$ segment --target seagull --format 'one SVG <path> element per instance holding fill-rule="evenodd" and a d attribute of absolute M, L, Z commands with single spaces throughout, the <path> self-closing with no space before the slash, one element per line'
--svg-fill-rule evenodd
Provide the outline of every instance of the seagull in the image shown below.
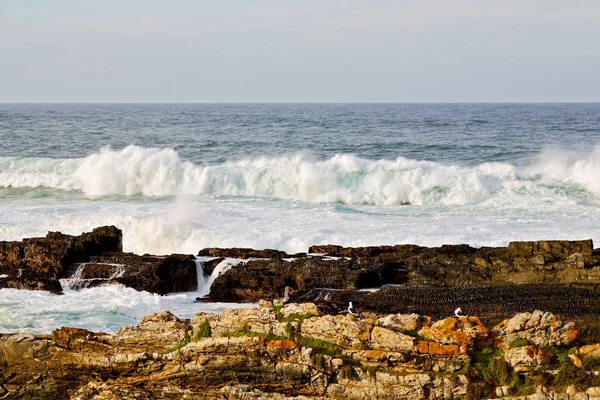
<path fill-rule="evenodd" d="M 460 307 L 458 308 L 454 311 L 455 316 L 460 318 L 461 317 L 468 317 L 465 315 L 461 315 L 462 311 Z"/>
<path fill-rule="evenodd" d="M 353 309 L 353 305 L 352 302 L 349 302 L 349 306 L 347 310 L 349 314 L 354 316 L 358 316 L 358 313 L 355 313 L 351 310 Z"/>

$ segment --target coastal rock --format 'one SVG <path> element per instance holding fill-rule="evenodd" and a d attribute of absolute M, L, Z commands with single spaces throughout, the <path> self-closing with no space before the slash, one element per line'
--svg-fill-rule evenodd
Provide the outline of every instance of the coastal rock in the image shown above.
<path fill-rule="evenodd" d="M 271 305 L 267 305 L 260 307 L 255 307 L 239 310 L 230 309 L 226 310 L 215 318 L 209 319 L 212 332 L 216 335 L 227 335 L 241 329 L 246 332 L 251 332 L 269 334 L 280 336 L 285 335 L 285 324 L 278 322 L 275 314 Z M 200 319 L 206 317 L 204 313 L 199 317 L 195 317 L 192 321 L 194 323 Z"/>
<path fill-rule="evenodd" d="M 156 313 L 143 318 L 138 326 L 122 328 L 115 336 L 67 327 L 55 330 L 51 335 L 35 335 L 23 333 L 0 335 L 0 392 L 5 399 L 35 398 L 62 399 L 170 398 L 175 399 L 320 399 L 324 398 L 397 399 L 469 398 L 475 390 L 480 398 L 493 393 L 509 394 L 509 387 L 499 390 L 481 380 L 483 376 L 472 372 L 474 368 L 485 368 L 479 359 L 471 360 L 469 346 L 416 339 L 389 328 L 373 324 L 375 320 L 365 317 L 323 315 L 305 319 L 296 326 L 302 330 L 299 335 L 285 338 L 262 332 L 253 332 L 255 326 L 263 326 L 265 332 L 282 323 L 271 302 L 262 302 L 258 308 L 225 311 L 222 315 L 199 313 L 191 320 L 179 318 L 168 312 Z M 511 370 L 519 371 L 523 379 L 536 379 L 538 366 L 544 371 L 551 367 L 550 353 L 531 345 L 507 350 L 502 356 Z M 580 384 L 567 390 L 571 398 L 596 393 L 594 387 Z M 530 320 L 517 315 L 511 326 L 517 331 L 527 329 Z M 477 321 L 462 321 L 478 334 L 467 335 L 472 338 L 482 336 Z M 551 383 L 538 392 L 556 399 L 557 389 L 552 387 Z M 198 335 L 192 334 L 208 321 L 215 328 Z M 312 305 L 289 305 L 290 310 L 311 310 Z M 299 322 L 300 312 L 287 314 L 292 322 Z M 455 331 L 471 332 L 455 320 Z M 594 377 L 582 364 L 577 373 Z M 532 321 L 528 328 L 544 325 L 540 322 Z M 451 325 L 443 320 L 436 328 Z M 523 394 L 532 395 L 535 387 Z M 393 320 L 391 315 L 382 320 Z"/>
<path fill-rule="evenodd" d="M 428 340 L 444 344 L 471 345 L 477 340 L 482 340 L 487 337 L 488 330 L 477 317 L 461 317 L 459 318 L 450 317 L 437 321 L 430 326 L 425 326 L 418 332 Z"/>
<path fill-rule="evenodd" d="M 191 328 L 189 320 L 182 320 L 168 311 L 164 311 L 144 317 L 140 320 L 140 324 L 136 327 L 127 326 L 120 329 L 117 334 L 115 340 L 116 345 L 122 348 L 126 348 L 128 352 L 165 352 L 177 345 L 185 342 Z"/>
<path fill-rule="evenodd" d="M 383 327 L 375 326 L 371 332 L 370 347 L 376 349 L 389 349 L 389 351 L 409 351 L 413 349 L 415 340 L 413 337 L 384 328 Z"/>
<path fill-rule="evenodd" d="M 78 236 L 65 235 L 58 232 L 50 232 L 43 238 L 28 238 L 20 242 L 0 242 L 0 275 L 8 275 L 8 277 L 0 280 L 0 288 L 7 287 L 21 289 L 46 290 L 57 292 L 61 290 L 59 279 L 65 277 L 69 268 L 75 263 L 88 261 L 90 257 L 105 252 L 122 250 L 122 232 L 113 226 L 95 228 L 92 232 L 82 234 Z"/>
<path fill-rule="evenodd" d="M 313 303 L 290 303 L 284 305 L 281 310 L 281 314 L 286 318 L 295 314 L 305 316 L 319 316 L 320 312 L 317 306 Z"/>
<path fill-rule="evenodd" d="M 588 358 L 596 359 L 600 359 L 600 343 L 595 343 L 597 344 L 586 345 L 579 348 L 579 353 Z"/>
<path fill-rule="evenodd" d="M 78 276 L 77 288 L 86 287 L 118 283 L 135 289 L 139 291 L 145 291 L 153 293 L 164 294 L 174 292 L 195 291 L 197 286 L 197 271 L 194 256 L 190 255 L 175 254 L 167 256 L 138 255 L 131 253 L 119 253 L 108 253 L 90 258 L 90 262 L 82 264 L 74 264 L 71 276 Z"/>
<path fill-rule="evenodd" d="M 203 267 L 203 271 L 206 276 L 210 276 L 213 272 L 216 267 L 225 259 L 221 257 L 217 257 L 210 260 L 204 261 L 202 265 Z"/>
<path fill-rule="evenodd" d="M 371 335 L 372 325 L 367 322 L 357 319 L 350 315 L 338 315 L 334 316 L 330 315 L 310 318 L 304 321 L 301 326 L 301 334 L 307 336 L 334 343 L 345 348 L 353 348 L 360 349 L 364 347 L 366 342 L 371 341 Z"/>
<path fill-rule="evenodd" d="M 401 332 L 410 331 L 417 331 L 422 328 L 422 326 L 430 323 L 430 321 L 427 317 L 423 317 L 417 314 L 414 313 L 410 314 L 391 314 L 377 320 L 376 325 L 388 328 L 397 331 Z"/>
<path fill-rule="evenodd" d="M 575 326 L 573 322 L 563 320 L 551 313 L 537 310 L 532 313 L 520 313 L 509 319 L 503 321 L 492 329 L 495 344 L 498 348 L 507 349 L 510 343 L 514 340 L 520 338 L 525 339 L 530 343 L 539 346 L 570 346 L 578 339 L 581 334 L 581 330 Z"/>
<path fill-rule="evenodd" d="M 377 287 L 385 283 L 380 277 L 386 270 L 386 265 L 382 263 L 367 263 L 363 260 L 352 261 L 344 258 L 336 259 L 331 259 L 319 257 L 297 258 L 287 262 L 281 259 L 253 260 L 233 266 L 227 271 L 216 278 L 207 297 L 208 301 L 253 302 L 263 299 L 276 299 L 284 297 L 286 292 L 292 297 L 314 290 L 318 291 L 322 288 L 343 289 L 349 289 L 353 290 L 368 287 Z M 396 281 L 390 283 L 400 283 Z"/>
<path fill-rule="evenodd" d="M 553 355 L 550 352 L 533 345 L 529 345 L 506 350 L 504 353 L 504 359 L 516 372 L 521 372 L 531 367 L 535 367 L 544 364 L 548 364 Z"/>

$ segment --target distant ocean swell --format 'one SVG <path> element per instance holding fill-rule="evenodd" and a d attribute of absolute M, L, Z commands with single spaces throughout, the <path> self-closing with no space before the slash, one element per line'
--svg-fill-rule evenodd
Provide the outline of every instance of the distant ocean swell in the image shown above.
<path fill-rule="evenodd" d="M 524 165 L 518 166 L 508 163 L 484 163 L 472 166 L 447 164 L 403 158 L 374 160 L 363 159 L 351 154 L 339 154 L 325 160 L 319 160 L 306 153 L 287 154 L 275 157 L 253 157 L 212 165 L 199 165 L 182 160 L 175 150 L 167 148 L 147 148 L 132 145 L 120 150 L 105 148 L 84 158 L 67 159 L 0 157 L 0 188 L 46 188 L 80 192 L 88 196 L 134 195 L 153 196 L 203 195 L 254 196 L 310 202 L 334 202 L 350 205 L 457 205 L 482 203 L 509 193 L 527 193 L 531 197 L 584 197 L 596 202 L 600 196 L 600 146 L 578 153 L 556 150 L 544 150 Z"/>

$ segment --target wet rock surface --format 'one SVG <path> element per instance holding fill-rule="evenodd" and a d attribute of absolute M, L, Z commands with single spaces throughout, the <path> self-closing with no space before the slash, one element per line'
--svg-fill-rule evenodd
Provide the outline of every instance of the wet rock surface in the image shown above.
<path fill-rule="evenodd" d="M 600 364 L 592 363 L 600 343 L 577 347 L 579 328 L 574 326 L 575 336 L 559 329 L 573 325 L 570 321 L 548 312 L 534 311 L 524 315 L 516 315 L 495 325 L 485 325 L 475 317 L 447 318 L 438 320 L 416 314 L 389 314 L 377 319 L 350 315 L 313 315 L 318 311 L 314 303 L 285 304 L 286 315 L 277 302 L 261 301 L 258 307 L 240 310 L 228 310 L 220 314 L 198 313 L 193 319 L 182 319 L 166 311 L 143 317 L 138 326 L 125 327 L 114 335 L 66 327 L 53 331 L 51 335 L 11 334 L 0 335 L 0 394 L 6 399 L 283 399 L 476 399 L 495 398 L 497 394 L 522 398 L 542 393 L 551 398 L 588 398 L 596 392 Z M 498 331 L 528 332 L 530 339 L 551 330 L 561 345 L 544 347 L 522 343 L 503 350 L 493 345 Z M 418 326 L 428 336 L 404 328 Z M 578 378 L 565 385 L 565 374 Z"/>
<path fill-rule="evenodd" d="M 98 227 L 89 233 L 84 233 L 78 236 L 65 235 L 58 232 L 49 232 L 45 238 L 29 238 L 19 242 L 0 242 L 0 274 L 9 276 L 0 280 L 0 287 L 22 288 L 48 290 L 60 293 L 61 287 L 58 279 L 65 277 L 68 269 L 75 263 L 87 261 L 92 256 L 111 251 L 122 251 L 122 232 L 114 226 Z"/>
<path fill-rule="evenodd" d="M 437 318 L 453 314 L 456 308 L 460 307 L 465 314 L 483 316 L 488 319 L 501 319 L 530 309 L 544 309 L 556 313 L 573 317 L 600 318 L 600 297 L 594 288 L 563 285 L 524 284 L 508 284 L 462 287 L 396 286 L 373 292 L 326 290 L 316 290 L 293 299 L 295 301 L 310 301 L 314 298 L 316 304 L 325 312 L 343 312 L 351 300 L 358 311 L 408 313 L 423 313 Z"/>
<path fill-rule="evenodd" d="M 450 314 L 459 306 L 466 312 L 498 318 L 532 309 L 544 309 L 567 315 L 592 317 L 600 316 L 600 302 L 597 295 L 600 285 L 600 251 L 594 250 L 592 240 L 556 241 L 512 242 L 507 247 L 495 248 L 486 247 L 474 248 L 467 245 L 445 245 L 434 249 L 413 245 L 379 246 L 353 248 L 331 245 L 311 246 L 308 256 L 292 260 L 276 259 L 252 260 L 244 264 L 235 265 L 216 279 L 206 300 L 215 301 L 254 302 L 262 298 L 274 299 L 289 296 L 295 301 L 313 301 L 326 312 L 339 312 L 346 309 L 350 300 L 361 310 L 379 312 L 414 312 L 437 316 Z M 383 288 L 375 292 L 360 290 L 368 288 Z"/>
<path fill-rule="evenodd" d="M 140 290 L 162 294 L 171 292 L 196 290 L 197 283 L 195 257 L 191 255 L 175 255 L 166 256 L 138 255 L 122 252 L 122 231 L 113 226 L 95 228 L 92 232 L 75 236 L 67 235 L 57 232 L 49 232 L 45 238 L 29 238 L 19 242 L 0 242 L 0 276 L 0 288 L 8 288 L 51 291 L 60 294 L 63 289 L 61 282 L 75 289 L 118 283 Z"/>

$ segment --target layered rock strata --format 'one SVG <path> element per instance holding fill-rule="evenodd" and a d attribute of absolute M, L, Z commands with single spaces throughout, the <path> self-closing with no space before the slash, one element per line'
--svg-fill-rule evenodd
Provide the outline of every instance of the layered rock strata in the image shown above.
<path fill-rule="evenodd" d="M 315 304 L 282 304 L 263 301 L 255 308 L 225 311 L 221 314 L 198 313 L 193 319 L 181 319 L 165 311 L 142 318 L 138 326 L 123 328 L 115 335 L 70 328 L 57 329 L 49 335 L 11 334 L 0 335 L 0 397 L 8 399 L 268 399 L 479 399 L 506 396 L 535 399 L 599 399 L 600 343 L 577 348 L 580 330 L 574 323 L 547 312 L 521 313 L 490 327 L 475 317 L 448 317 L 438 320 L 415 314 L 390 314 L 378 318 L 347 315 L 321 315 Z"/>

